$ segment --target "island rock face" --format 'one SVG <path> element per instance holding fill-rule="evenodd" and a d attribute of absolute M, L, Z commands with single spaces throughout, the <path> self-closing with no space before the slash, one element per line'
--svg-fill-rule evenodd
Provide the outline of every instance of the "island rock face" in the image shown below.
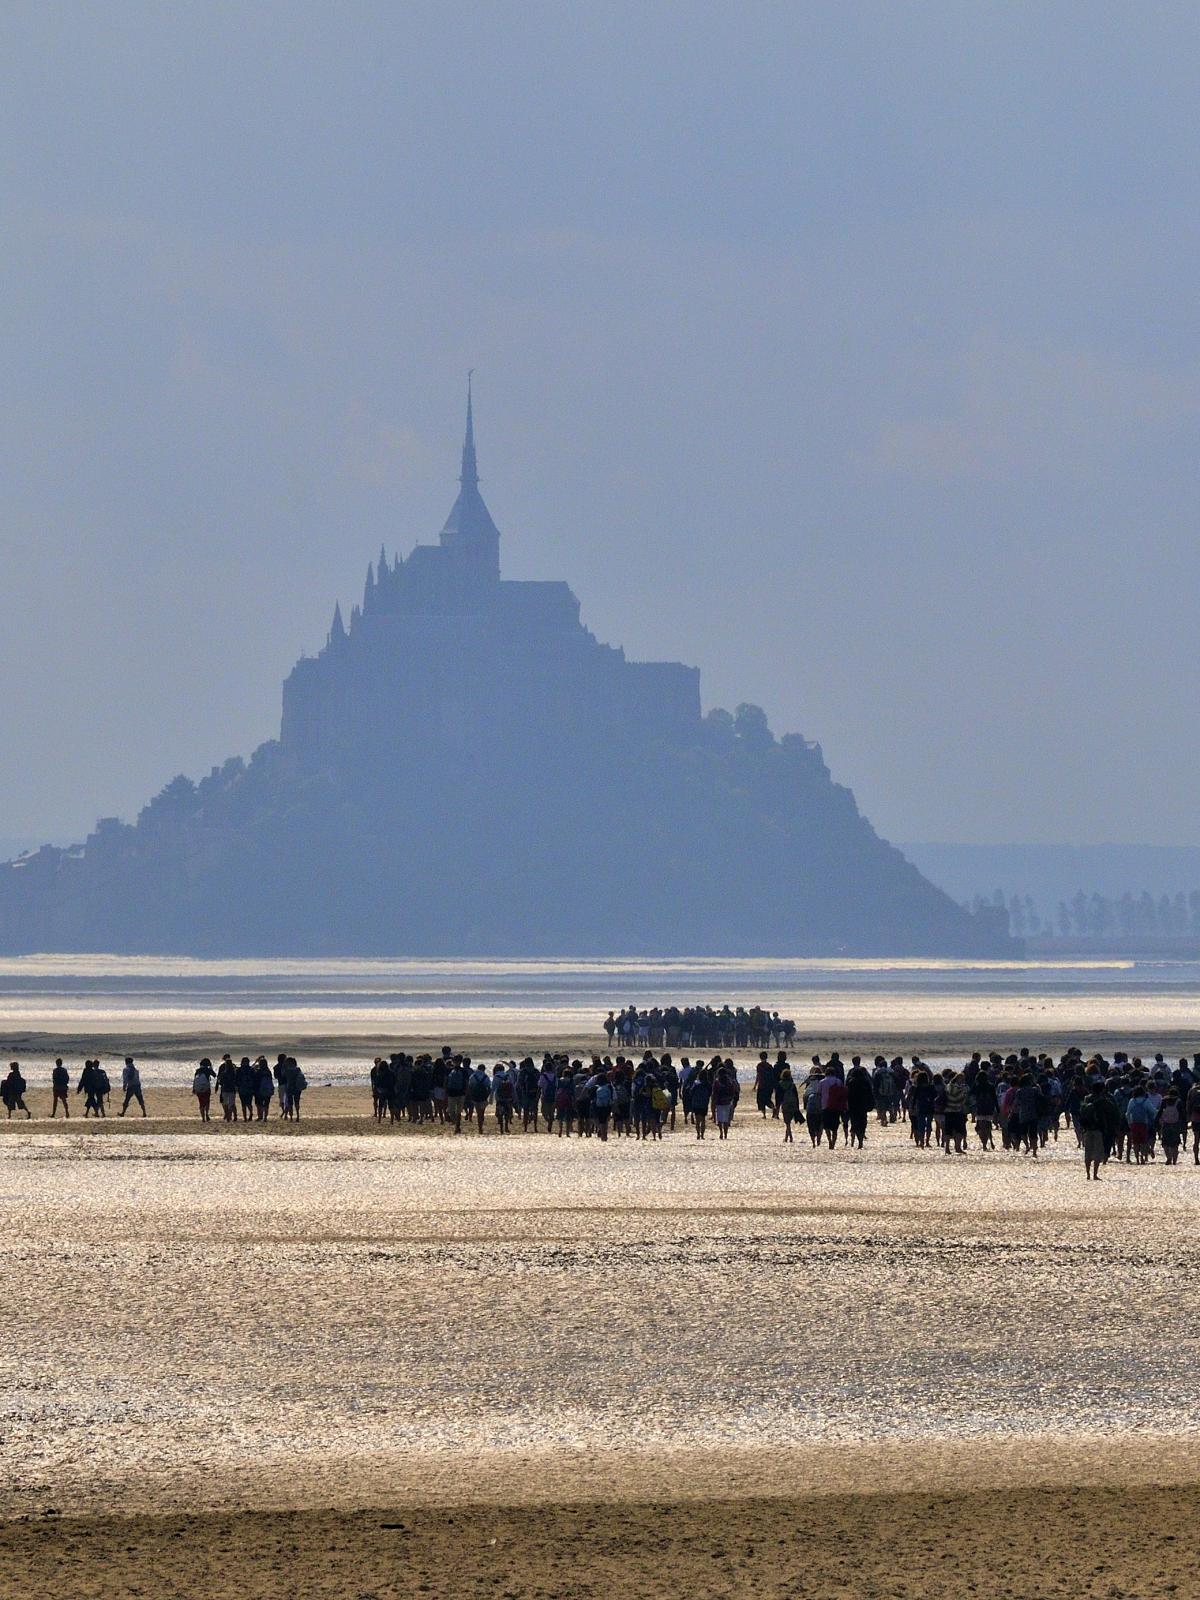
<path fill-rule="evenodd" d="M 581 955 L 604 954 L 819 955 L 992 955 L 1012 952 L 1005 927 L 960 908 L 870 828 L 848 789 L 833 783 L 818 746 L 793 733 L 776 740 L 758 707 L 702 715 L 698 670 L 678 663 L 637 663 L 591 635 L 565 582 L 513 582 L 500 577 L 499 534 L 479 491 L 470 401 L 459 494 L 437 543 L 369 567 L 363 602 L 345 623 L 339 607 L 322 652 L 299 661 L 284 685 L 281 736 L 196 782 L 177 777 L 129 824 L 105 818 L 81 847 L 45 848 L 0 867 L 0 948 L 10 953 L 52 950 L 211 954 Z"/>

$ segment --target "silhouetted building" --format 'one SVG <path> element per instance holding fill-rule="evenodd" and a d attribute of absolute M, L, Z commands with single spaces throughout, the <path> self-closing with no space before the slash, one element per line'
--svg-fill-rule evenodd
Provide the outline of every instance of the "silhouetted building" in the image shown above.
<path fill-rule="evenodd" d="M 621 650 L 600 643 L 581 623 L 579 602 L 565 582 L 511 581 L 500 577 L 499 533 L 479 491 L 470 397 L 459 492 L 436 545 L 417 545 L 408 557 L 389 563 L 384 551 L 368 570 L 362 607 L 354 609 L 348 631 L 337 607 L 326 647 L 317 658 L 300 660 L 284 685 L 281 744 L 305 772 L 383 763 L 397 773 L 451 762 L 450 770 L 509 771 L 519 777 L 524 761 L 554 761 L 574 746 L 581 731 L 615 755 L 624 741 L 688 743 L 700 736 L 699 670 L 674 663 L 631 663 Z"/>
<path fill-rule="evenodd" d="M 637 663 L 592 636 L 566 583 L 505 581 L 500 574 L 499 533 L 479 490 L 470 395 L 458 496 L 436 543 L 369 566 L 363 600 L 345 624 L 339 605 L 322 652 L 298 662 L 284 685 L 281 737 L 193 782 L 177 777 L 128 825 L 106 818 L 81 848 L 41 850 L 0 868 L 0 947 L 8 951 L 56 949 L 260 954 L 893 953 L 984 954 L 1010 948 L 1001 928 L 960 908 L 871 830 L 848 790 L 832 783 L 819 747 L 794 734 L 776 741 L 757 707 L 702 715 L 698 670 L 676 663 Z"/>

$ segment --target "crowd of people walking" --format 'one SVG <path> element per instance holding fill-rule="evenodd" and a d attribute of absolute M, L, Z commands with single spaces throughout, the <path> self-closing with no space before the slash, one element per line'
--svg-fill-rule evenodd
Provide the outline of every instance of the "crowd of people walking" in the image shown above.
<path fill-rule="evenodd" d="M 870 1068 L 856 1054 L 847 1066 L 838 1053 L 814 1057 L 801 1074 L 782 1052 L 760 1051 L 752 1082 L 758 1116 L 781 1122 L 783 1143 L 793 1144 L 802 1125 L 813 1148 L 865 1147 L 872 1118 L 883 1126 L 904 1122 L 914 1146 L 965 1156 L 971 1131 L 980 1150 L 1004 1150 L 1034 1158 L 1067 1129 L 1084 1157 L 1086 1177 L 1096 1179 L 1110 1158 L 1144 1165 L 1162 1152 L 1166 1165 L 1175 1165 L 1191 1133 L 1193 1162 L 1200 1166 L 1200 1055 L 1171 1067 L 1160 1052 L 1149 1065 L 1120 1051 L 1111 1060 L 1071 1048 L 1056 1062 L 1046 1053 L 976 1054 L 960 1069 L 928 1066 L 920 1057 L 875 1057 Z M 377 1057 L 370 1075 L 376 1121 L 442 1122 L 483 1132 L 490 1109 L 497 1132 L 553 1132 L 562 1136 L 658 1138 L 681 1119 L 702 1140 L 711 1124 L 727 1139 L 742 1092 L 733 1058 L 681 1059 L 677 1067 L 671 1053 L 593 1058 L 590 1064 L 555 1055 L 486 1067 L 444 1046 L 441 1055 Z"/>
<path fill-rule="evenodd" d="M 296 1058 L 280 1052 L 273 1067 L 262 1054 L 254 1060 L 244 1055 L 237 1065 L 227 1052 L 215 1069 L 207 1056 L 201 1060 L 193 1076 L 192 1093 L 196 1100 L 201 1121 L 211 1121 L 210 1105 L 215 1090 L 224 1122 L 268 1122 L 272 1099 L 278 1098 L 280 1120 L 300 1121 L 302 1097 L 308 1086 L 306 1077 Z"/>
<path fill-rule="evenodd" d="M 846 1064 L 836 1052 L 797 1068 L 785 1050 L 762 1049 L 747 1081 L 759 1119 L 778 1123 L 786 1145 L 806 1134 L 812 1149 L 865 1148 L 872 1125 L 904 1124 L 915 1148 L 963 1157 L 971 1146 L 1035 1159 L 1065 1133 L 1082 1153 L 1087 1179 L 1097 1181 L 1109 1160 L 1144 1165 L 1159 1158 L 1173 1167 L 1190 1145 L 1194 1165 L 1200 1165 L 1200 1054 L 1171 1065 L 1160 1052 L 1149 1062 L 1121 1051 L 1108 1058 L 1071 1048 L 1056 1060 L 1046 1052 L 976 1053 L 961 1067 L 933 1067 L 918 1057 L 875 1057 L 869 1067 L 857 1054 Z M 546 1133 L 560 1138 L 661 1140 L 666 1132 L 687 1129 L 696 1139 L 728 1139 L 743 1094 L 734 1058 L 715 1052 L 707 1059 L 654 1050 L 593 1056 L 589 1061 L 557 1053 L 485 1065 L 445 1045 L 438 1054 L 376 1056 L 369 1075 L 374 1120 L 394 1124 L 440 1124 L 453 1132 Z M 209 1123 L 214 1093 L 225 1123 L 267 1123 L 277 1102 L 277 1118 L 298 1123 L 307 1079 L 295 1057 L 281 1052 L 272 1066 L 266 1056 L 200 1060 L 190 1083 L 200 1119 Z M 51 1118 L 71 1116 L 72 1100 L 83 1098 L 83 1118 L 106 1118 L 113 1087 L 99 1059 L 86 1059 L 74 1082 L 60 1057 L 50 1071 Z M 31 1118 L 27 1081 L 16 1061 L 0 1081 L 0 1100 L 8 1116 Z M 122 1065 L 120 1116 L 147 1109 L 140 1071 L 131 1056 Z"/>
<path fill-rule="evenodd" d="M 796 1023 L 760 1006 L 731 1007 L 727 1004 L 719 1008 L 708 1005 L 653 1007 L 639 1010 L 634 1004 L 608 1013 L 602 1025 L 609 1047 L 663 1049 L 790 1048 L 795 1038 Z"/>
<path fill-rule="evenodd" d="M 702 1140 L 712 1122 L 720 1139 L 726 1138 L 741 1092 L 734 1060 L 714 1056 L 710 1062 L 684 1060 L 677 1070 L 670 1055 L 595 1059 L 589 1064 L 565 1056 L 546 1054 L 539 1065 L 531 1057 L 487 1067 L 444 1046 L 440 1055 L 377 1057 L 369 1074 L 376 1121 L 445 1122 L 458 1134 L 473 1127 L 482 1134 L 489 1109 L 499 1133 L 544 1131 L 563 1137 L 661 1139 L 664 1129 L 675 1129 L 680 1112 Z"/>

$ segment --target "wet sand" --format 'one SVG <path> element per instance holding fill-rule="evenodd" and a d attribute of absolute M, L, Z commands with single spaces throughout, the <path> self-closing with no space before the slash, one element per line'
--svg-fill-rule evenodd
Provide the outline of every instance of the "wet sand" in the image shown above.
<path fill-rule="evenodd" d="M 657 1145 L 385 1129 L 362 1117 L 364 1090 L 311 1090 L 312 1125 L 201 1129 L 176 1089 L 178 1121 L 3 1125 L 0 1335 L 0 1594 L 525 1594 L 1150 1595 L 1192 1591 L 1193 1526 L 1200 1500 L 1200 1417 L 1190 1378 L 1200 1354 L 1200 1168 L 1111 1169 L 1089 1186 L 1070 1139 L 1037 1164 L 999 1154 L 956 1159 L 913 1151 L 901 1129 L 874 1130 L 864 1155 L 782 1147 L 777 1126 L 742 1110 L 727 1145 L 679 1132 Z"/>
<path fill-rule="evenodd" d="M 380 1600 L 411 1596 L 664 1597 L 886 1596 L 894 1600 L 956 1600 L 973 1595 L 1092 1597 L 1162 1596 L 1195 1593 L 1195 1544 L 1200 1492 L 1191 1487 L 1011 1490 L 935 1495 L 906 1493 L 794 1498 L 709 1499 L 700 1504 L 591 1502 L 505 1510 L 459 1502 L 422 1512 L 404 1502 L 377 1510 L 321 1510 L 294 1518 L 266 1513 L 221 1514 L 200 1523 L 186 1516 L 47 1521 L 3 1529 L 0 1596 L 58 1593 L 87 1598 L 126 1594 L 316 1600 L 335 1595 Z"/>

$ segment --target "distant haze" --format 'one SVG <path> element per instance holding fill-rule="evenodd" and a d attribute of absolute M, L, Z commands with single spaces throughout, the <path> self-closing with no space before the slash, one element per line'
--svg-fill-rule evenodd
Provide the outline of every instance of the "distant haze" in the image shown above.
<path fill-rule="evenodd" d="M 131 815 L 177 771 L 195 774 L 278 733 L 280 684 L 300 651 L 323 643 L 334 601 L 359 598 L 368 558 L 434 536 L 454 493 L 466 368 L 475 367 L 479 466 L 510 576 L 568 579 L 594 632 L 639 657 L 699 664 L 706 705 L 761 702 L 776 730 L 814 738 L 880 832 L 897 839 L 1182 843 L 1193 839 L 1200 756 L 1194 610 L 1200 585 L 1200 306 L 1195 293 L 1200 176 L 1195 144 L 1200 11 L 1173 5 L 902 5 L 520 4 L 13 4 L 0 20 L 4 238 L 2 467 L 4 836 L 80 838 L 100 814 Z"/>

